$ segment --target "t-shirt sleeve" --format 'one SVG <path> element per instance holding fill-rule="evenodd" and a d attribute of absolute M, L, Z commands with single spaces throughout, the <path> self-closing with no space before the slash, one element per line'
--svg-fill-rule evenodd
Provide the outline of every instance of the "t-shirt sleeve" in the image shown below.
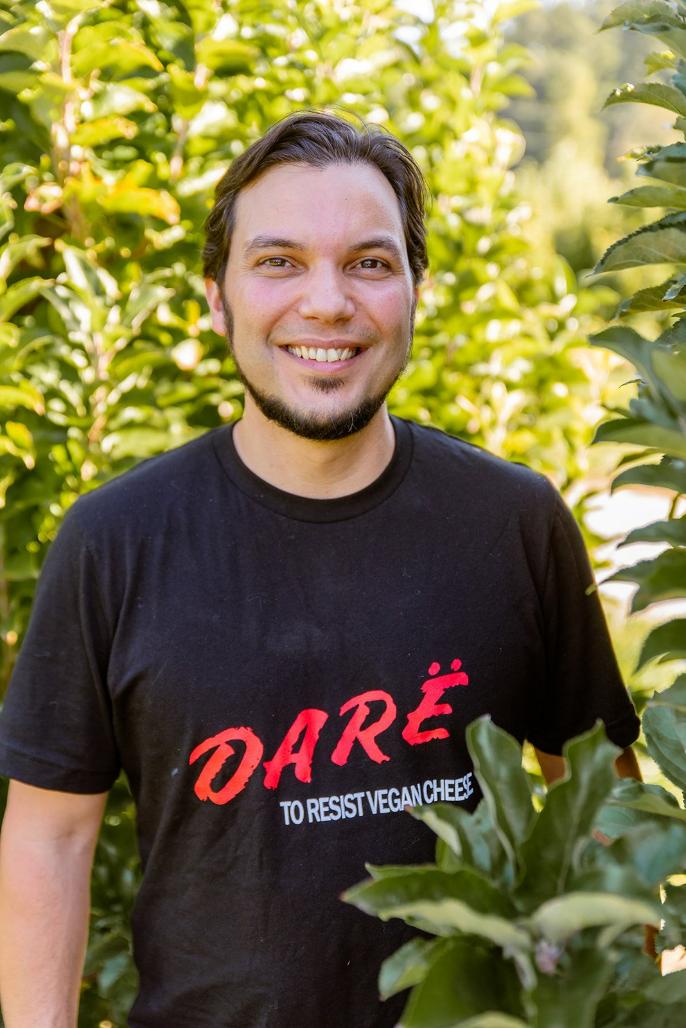
<path fill-rule="evenodd" d="M 538 748 L 551 754 L 560 754 L 565 741 L 592 728 L 597 720 L 603 721 L 609 739 L 621 748 L 631 745 L 638 738 L 640 723 L 618 667 L 597 590 L 588 591 L 594 580 L 585 546 L 579 528 L 561 498 L 556 494 L 547 565 L 542 598 L 546 661 L 543 687 L 534 698 L 529 739 Z"/>
<path fill-rule="evenodd" d="M 71 509 L 47 555 L 40 578 L 27 634 L 23 643 L 0 716 L 0 774 L 37 787 L 84 794 L 107 791 L 116 779 L 120 766 L 113 730 L 106 676 L 111 633 L 98 594 L 97 569 L 79 529 L 76 513 Z"/>

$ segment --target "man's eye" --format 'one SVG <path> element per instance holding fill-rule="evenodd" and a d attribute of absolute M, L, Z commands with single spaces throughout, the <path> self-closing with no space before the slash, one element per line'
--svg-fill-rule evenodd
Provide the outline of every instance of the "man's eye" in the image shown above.
<path fill-rule="evenodd" d="M 290 263 L 286 258 L 280 257 L 268 257 L 259 262 L 262 267 L 278 268 L 279 269 L 288 267 Z"/>
<path fill-rule="evenodd" d="M 385 270 L 387 266 L 386 262 L 378 258 L 365 258 L 359 261 L 359 267 L 365 270 Z"/>

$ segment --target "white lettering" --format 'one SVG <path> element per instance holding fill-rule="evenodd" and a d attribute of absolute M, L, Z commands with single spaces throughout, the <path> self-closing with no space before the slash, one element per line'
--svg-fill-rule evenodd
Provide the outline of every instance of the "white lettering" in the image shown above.
<path fill-rule="evenodd" d="M 372 814 L 377 814 L 379 811 L 379 790 L 372 793 L 368 791 L 366 793 L 366 798 Z"/>
<path fill-rule="evenodd" d="M 400 792 L 397 788 L 393 787 L 388 790 L 388 800 L 391 812 L 397 812 L 402 811 L 403 807 L 401 800 L 401 796 Z"/>
<path fill-rule="evenodd" d="M 312 797 L 307 799 L 306 804 L 308 823 L 318 822 L 320 821 L 319 810 L 319 798 Z"/>

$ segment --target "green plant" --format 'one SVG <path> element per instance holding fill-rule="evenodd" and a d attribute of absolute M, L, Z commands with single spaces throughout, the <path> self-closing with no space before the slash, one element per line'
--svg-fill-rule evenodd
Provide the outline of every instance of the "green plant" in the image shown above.
<path fill-rule="evenodd" d="M 659 905 L 656 887 L 686 860 L 686 814 L 625 826 L 621 836 L 607 846 L 593 838 L 593 830 L 615 782 L 613 759 L 617 753 L 599 727 L 567 744 L 568 777 L 551 786 L 539 811 L 533 806 L 530 781 L 521 766 L 521 751 L 516 741 L 483 717 L 468 728 L 468 744 L 483 797 L 474 814 L 446 804 L 416 808 L 412 813 L 438 835 L 436 864 L 413 867 L 369 867 L 372 878 L 349 890 L 345 898 L 363 910 L 385 919 L 399 917 L 426 934 L 405 945 L 385 962 L 380 972 L 380 991 L 385 996 L 413 987 L 400 1023 L 403 1028 L 569 1028 L 676 1025 L 681 1024 L 686 992 L 686 973 L 665 978 L 642 951 L 643 924 L 656 924 L 667 914 L 667 933 L 675 933 L 670 908 Z"/>
<path fill-rule="evenodd" d="M 599 426 L 595 441 L 622 442 L 637 447 L 623 462 L 627 465 L 613 481 L 613 490 L 628 485 L 664 489 L 672 496 L 667 519 L 631 531 L 622 544 L 655 543 L 661 547 L 655 556 L 618 571 L 613 579 L 638 583 L 631 609 L 638 612 L 657 602 L 686 596 L 686 518 L 680 514 L 680 498 L 686 491 L 686 278 L 686 218 L 683 198 L 686 194 L 686 142 L 677 142 L 664 146 L 647 146 L 634 155 L 639 163 L 638 174 L 653 181 L 613 198 L 613 202 L 641 208 L 664 208 L 665 215 L 612 244 L 594 269 L 597 273 L 672 264 L 672 274 L 660 284 L 642 288 L 622 302 L 617 312 L 621 322 L 594 336 L 592 342 L 622 355 L 637 369 L 635 395 L 614 419 Z M 655 1 L 622 3 L 605 21 L 603 29 L 622 25 L 627 29 L 655 36 L 666 49 L 647 58 L 647 68 L 658 75 L 660 80 L 619 87 L 608 98 L 607 105 L 634 102 L 657 106 L 678 114 L 673 128 L 683 136 L 686 129 L 686 43 L 686 3 Z M 680 617 L 656 626 L 646 639 L 639 658 L 639 668 L 651 660 L 665 661 L 686 657 L 686 619 Z M 647 311 L 660 315 L 667 326 L 656 338 L 647 338 L 627 324 L 628 318 Z"/>

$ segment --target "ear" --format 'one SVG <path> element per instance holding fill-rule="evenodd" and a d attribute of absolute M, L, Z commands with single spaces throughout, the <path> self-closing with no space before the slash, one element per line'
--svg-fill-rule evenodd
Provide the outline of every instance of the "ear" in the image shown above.
<path fill-rule="evenodd" d="M 207 277 L 205 280 L 205 290 L 211 316 L 211 324 L 214 331 L 221 336 L 226 336 L 226 331 L 224 313 L 220 290 L 216 281 Z"/>

